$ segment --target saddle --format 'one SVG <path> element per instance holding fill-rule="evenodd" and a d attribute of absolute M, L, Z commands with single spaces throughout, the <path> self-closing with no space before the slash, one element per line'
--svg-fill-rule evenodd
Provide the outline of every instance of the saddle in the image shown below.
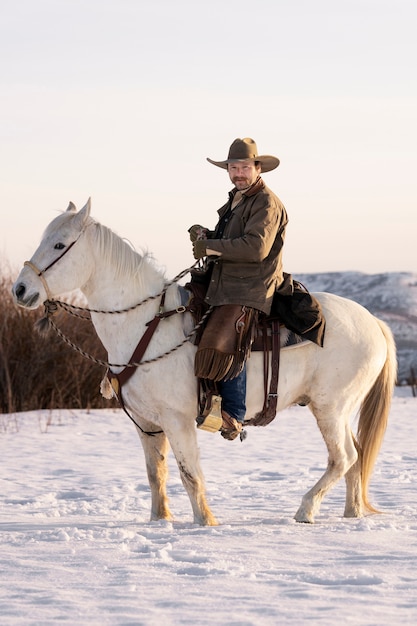
<path fill-rule="evenodd" d="M 249 425 L 266 426 L 275 418 L 278 398 L 278 385 L 281 341 L 285 346 L 310 340 L 322 346 L 324 338 L 325 322 L 320 305 L 301 283 L 292 280 L 291 275 L 285 274 L 286 284 L 285 293 L 289 293 L 289 284 L 292 294 L 285 296 L 275 293 L 270 316 L 266 315 L 249 307 L 238 305 L 225 305 L 214 308 L 207 321 L 194 340 L 198 347 L 195 359 L 195 374 L 199 381 L 199 395 L 200 407 L 206 409 L 212 395 L 216 393 L 215 381 L 231 379 L 238 375 L 251 351 L 262 351 L 264 356 L 264 401 L 262 409 L 250 420 L 244 422 Z M 188 307 L 197 325 L 209 308 L 205 300 L 206 286 L 203 281 L 193 279 L 184 286 L 192 294 Z"/>

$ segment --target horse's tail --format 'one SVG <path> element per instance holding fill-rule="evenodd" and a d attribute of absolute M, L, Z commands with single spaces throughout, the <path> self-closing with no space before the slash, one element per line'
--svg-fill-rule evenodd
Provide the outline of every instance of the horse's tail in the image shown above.
<path fill-rule="evenodd" d="M 363 506 L 370 512 L 379 512 L 368 501 L 368 487 L 373 468 L 383 440 L 387 425 L 393 392 L 397 375 L 397 363 L 395 342 L 391 330 L 382 320 L 376 319 L 385 338 L 387 346 L 387 353 L 384 365 L 374 384 L 361 404 L 357 438 L 360 450 L 361 466 L 362 498 Z"/>

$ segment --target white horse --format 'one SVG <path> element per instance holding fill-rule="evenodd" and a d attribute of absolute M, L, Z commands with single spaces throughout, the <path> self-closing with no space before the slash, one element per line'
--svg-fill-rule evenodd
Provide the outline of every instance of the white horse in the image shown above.
<path fill-rule="evenodd" d="M 396 375 L 395 344 L 389 328 L 357 303 L 331 294 L 315 294 L 322 305 L 326 319 L 326 333 L 323 349 L 308 341 L 296 348 L 281 350 L 278 411 L 298 403 L 307 405 L 315 417 L 328 450 L 327 469 L 318 481 L 304 496 L 295 517 L 298 522 L 313 523 L 324 495 L 344 476 L 346 483 L 345 517 L 358 517 L 375 510 L 368 501 L 368 483 L 385 432 Z M 148 299 L 161 293 L 166 285 L 163 274 L 148 255 L 140 255 L 109 229 L 92 219 L 89 201 L 78 213 L 73 203 L 49 224 L 31 261 L 26 263 L 13 286 L 14 301 L 24 308 L 35 309 L 45 301 L 79 288 L 87 298 L 89 308 L 99 310 L 124 310 L 144 300 L 143 305 L 118 315 L 92 313 L 92 320 L 112 364 L 126 364 L 150 321 L 158 314 L 159 298 Z M 211 525 L 218 524 L 207 503 L 196 435 L 196 381 L 193 371 L 195 346 L 187 340 L 180 348 L 153 362 L 182 341 L 194 324 L 189 312 L 164 319 L 159 325 L 146 351 L 144 361 L 123 388 L 123 397 L 138 426 L 137 430 L 143 446 L 152 499 L 150 520 L 172 520 L 166 495 L 167 455 L 170 444 L 176 459 L 182 481 L 190 499 L 196 524 Z M 254 352 L 248 361 L 247 418 L 252 418 L 262 408 L 264 391 L 262 353 Z M 167 288 L 165 307 L 171 311 L 180 306 L 180 289 L 176 283 Z M 358 438 L 353 437 L 350 424 L 352 413 L 359 409 Z"/>

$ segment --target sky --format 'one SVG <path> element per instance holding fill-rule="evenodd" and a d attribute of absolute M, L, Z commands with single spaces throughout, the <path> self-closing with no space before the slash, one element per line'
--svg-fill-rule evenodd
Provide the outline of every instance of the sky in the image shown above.
<path fill-rule="evenodd" d="M 209 164 L 205 157 L 223 161 L 234 138 L 253 137 L 260 153 L 279 156 L 280 168 L 264 175 L 265 182 L 281 199 L 289 214 L 283 266 L 290 274 L 357 270 L 369 273 L 416 270 L 417 128 L 416 36 L 417 5 L 414 0 L 211 0 L 207 4 L 190 0 L 13 0 L 0 0 L 0 198 L 2 217 L 0 258 L 16 270 L 32 255 L 47 224 L 72 201 L 80 208 L 91 195 L 94 217 L 131 241 L 137 250 L 149 250 L 170 277 L 194 263 L 187 231 L 194 222 L 212 228 L 232 186 L 226 171 Z"/>

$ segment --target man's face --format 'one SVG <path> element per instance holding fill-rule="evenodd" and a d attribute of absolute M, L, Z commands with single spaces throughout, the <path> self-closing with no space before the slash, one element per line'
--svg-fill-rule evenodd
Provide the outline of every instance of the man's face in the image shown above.
<path fill-rule="evenodd" d="M 254 161 L 250 159 L 247 160 L 237 161 L 228 164 L 228 171 L 230 179 L 237 189 L 241 191 L 247 188 L 253 184 L 259 176 L 261 168 L 260 165 L 256 166 Z"/>

